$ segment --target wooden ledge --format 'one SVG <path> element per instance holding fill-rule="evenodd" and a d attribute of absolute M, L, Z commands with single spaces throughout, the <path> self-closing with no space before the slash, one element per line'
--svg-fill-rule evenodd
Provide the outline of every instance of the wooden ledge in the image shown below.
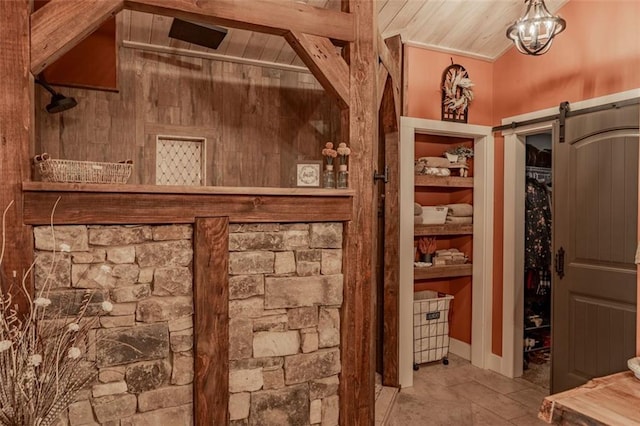
<path fill-rule="evenodd" d="M 60 197 L 54 216 L 54 224 L 148 224 L 171 223 L 193 223 L 197 217 L 228 217 L 231 223 L 288 222 L 333 222 L 348 221 L 352 219 L 353 190 L 337 190 L 294 188 L 253 188 L 132 185 L 76 184 L 69 183 L 24 182 L 22 186 L 24 198 L 24 223 L 28 225 L 45 225 L 50 223 L 52 208 Z"/>
<path fill-rule="evenodd" d="M 102 184 L 60 183 L 40 182 L 31 181 L 22 183 L 22 191 L 62 192 L 128 193 L 167 194 L 215 194 L 238 195 L 275 195 L 298 196 L 332 196 L 352 197 L 355 192 L 350 189 L 346 190 L 311 188 L 287 188 L 265 187 L 234 187 L 212 186 L 183 186 L 159 185 Z"/>
<path fill-rule="evenodd" d="M 538 417 L 548 423 L 559 424 L 605 425 L 627 425 L 640 424 L 640 410 L 638 410 L 638 401 L 640 401 L 640 380 L 636 379 L 631 371 L 627 371 L 603 377 L 592 379 L 585 385 L 546 397 L 541 406 Z"/>

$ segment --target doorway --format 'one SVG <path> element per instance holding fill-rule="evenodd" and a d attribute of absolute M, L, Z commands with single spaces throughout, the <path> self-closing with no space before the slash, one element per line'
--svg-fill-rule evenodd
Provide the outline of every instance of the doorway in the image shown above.
<path fill-rule="evenodd" d="M 552 136 L 551 132 L 526 135 L 525 140 L 526 164 L 525 169 L 525 214 L 523 218 L 525 226 L 524 250 L 523 329 L 523 373 L 522 378 L 543 388 L 548 391 L 550 386 L 551 344 L 551 295 L 552 291 L 551 280 L 552 244 Z"/>
<path fill-rule="evenodd" d="M 524 224 L 521 219 L 524 215 L 524 194 L 522 190 L 525 184 L 526 151 L 525 142 L 528 135 L 550 132 L 555 141 L 558 134 L 558 125 L 551 119 L 545 123 L 539 119 L 559 113 L 557 107 L 503 119 L 501 124 L 520 123 L 530 120 L 535 123 L 503 131 L 504 141 L 504 188 L 503 287 L 502 356 L 493 360 L 492 369 L 508 377 L 520 377 L 523 373 L 523 317 L 524 295 L 522 290 L 524 286 L 523 278 L 524 259 L 522 247 L 524 243 Z M 627 101 L 640 97 L 640 89 L 628 91 L 574 103 L 570 106 L 575 111 L 582 109 Z M 557 168 L 553 178 L 555 195 L 557 198 L 557 184 L 559 177 Z M 554 336 L 553 341 L 557 342 L 558 338 Z"/>

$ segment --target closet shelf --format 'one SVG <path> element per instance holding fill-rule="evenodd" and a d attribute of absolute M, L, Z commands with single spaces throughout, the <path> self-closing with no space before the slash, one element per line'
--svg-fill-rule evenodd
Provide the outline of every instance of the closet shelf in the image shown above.
<path fill-rule="evenodd" d="M 429 225 L 415 224 L 414 227 L 414 236 L 426 236 L 449 235 L 469 235 L 473 234 L 473 224 L 455 224 L 433 225 Z"/>
<path fill-rule="evenodd" d="M 524 352 L 525 353 L 538 352 L 536 351 L 550 350 L 550 346 L 542 346 L 544 347 L 540 347 L 531 349 L 525 349 Z"/>
<path fill-rule="evenodd" d="M 549 324 L 545 324 L 547 325 L 535 326 L 531 327 L 527 327 L 523 330 L 526 331 L 532 331 L 537 330 L 550 328 L 551 325 Z"/>
<path fill-rule="evenodd" d="M 415 175 L 414 185 L 418 187 L 450 187 L 469 188 L 473 188 L 473 177 L 467 177 L 449 176 L 445 177 L 439 176 L 419 175 Z"/>
<path fill-rule="evenodd" d="M 472 276 L 472 263 L 467 263 L 465 264 L 424 267 L 414 267 L 414 281 L 419 280 L 438 278 L 457 277 Z"/>

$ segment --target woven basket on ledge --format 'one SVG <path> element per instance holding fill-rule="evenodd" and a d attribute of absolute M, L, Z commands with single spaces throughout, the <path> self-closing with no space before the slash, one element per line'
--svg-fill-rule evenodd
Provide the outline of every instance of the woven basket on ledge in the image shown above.
<path fill-rule="evenodd" d="M 132 173 L 133 162 L 129 160 L 117 163 L 51 159 L 47 153 L 34 156 L 34 163 L 41 176 L 43 181 L 50 182 L 104 183 L 126 183 Z"/>

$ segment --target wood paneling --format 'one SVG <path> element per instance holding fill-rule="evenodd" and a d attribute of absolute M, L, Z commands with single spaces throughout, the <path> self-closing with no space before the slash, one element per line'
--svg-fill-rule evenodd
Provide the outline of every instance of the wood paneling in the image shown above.
<path fill-rule="evenodd" d="M 8 211 L 5 225 L 4 256 L 2 260 L 2 270 L 11 283 L 19 284 L 24 272 L 30 267 L 33 258 L 32 241 L 30 227 L 23 226 L 22 215 L 22 196 L 20 182 L 28 177 L 29 150 L 30 134 L 32 126 L 31 116 L 33 97 L 32 89 L 33 85 L 29 72 L 29 10 L 27 1 L 2 1 L 0 5 L 0 58 L 0 94 L 0 169 L 0 212 L 4 210 L 13 201 L 14 203 Z M 23 310 L 26 305 L 24 298 L 17 296 L 14 300 Z M 27 280 L 27 288 L 31 287 L 30 280 Z"/>
<path fill-rule="evenodd" d="M 193 187 L 168 187 L 117 185 L 77 185 L 61 184 L 53 185 L 24 183 L 24 221 L 28 224 L 49 224 L 51 209 L 59 197 L 60 201 L 56 209 L 55 224 L 64 224 L 193 223 L 196 217 L 211 216 L 228 216 L 231 221 L 241 223 L 270 222 L 298 222 L 349 221 L 352 217 L 352 191 L 319 190 L 296 193 L 289 189 L 272 192 L 255 190 L 243 192 L 229 188 L 225 191 L 205 190 L 196 191 Z"/>
<path fill-rule="evenodd" d="M 194 334 L 195 356 L 194 401 L 195 425 L 224 425 L 228 423 L 229 412 L 228 408 L 229 392 L 229 326 L 228 307 L 229 303 L 228 272 L 229 253 L 228 248 L 228 218 L 199 218 L 195 220 L 194 239 L 194 295 L 195 327 Z"/>
<path fill-rule="evenodd" d="M 50 99 L 47 92 L 37 87 L 36 138 L 36 152 L 48 152 L 52 158 L 110 162 L 131 159 L 135 162 L 130 184 L 154 184 L 156 135 L 206 137 L 207 186 L 293 187 L 295 160 L 319 160 L 324 142 L 337 139 L 339 124 L 337 103 L 322 89 L 315 78 L 310 74 L 195 58 L 154 53 L 125 48 L 120 48 L 120 93 L 110 93 L 68 88 L 64 93 L 79 100 L 76 108 L 57 115 L 46 114 L 42 109 Z"/>

